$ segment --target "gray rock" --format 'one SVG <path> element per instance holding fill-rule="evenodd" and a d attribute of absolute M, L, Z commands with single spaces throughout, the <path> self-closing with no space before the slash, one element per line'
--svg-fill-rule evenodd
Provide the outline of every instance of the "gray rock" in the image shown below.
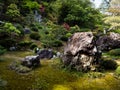
<path fill-rule="evenodd" d="M 12 51 L 16 51 L 16 47 L 14 46 L 12 47 L 10 47 L 9 50 Z"/>
<path fill-rule="evenodd" d="M 96 43 L 99 49 L 103 51 L 107 51 L 115 48 L 120 48 L 120 34 L 112 32 L 108 35 L 106 35 L 99 37 L 99 38 Z"/>
<path fill-rule="evenodd" d="M 74 68 L 79 71 L 86 71 L 93 70 L 91 69 L 95 66 L 93 65 L 99 64 L 99 58 L 101 58 L 101 53 L 97 52 L 99 51 L 96 46 L 95 43 L 94 37 L 92 33 L 93 32 L 83 32 L 81 33 L 77 33 L 73 34 L 73 36 L 69 39 L 65 48 L 64 49 L 64 53 L 62 57 L 62 60 L 65 67 L 68 66 L 71 68 Z"/>
<path fill-rule="evenodd" d="M 49 59 L 53 58 L 53 52 L 54 51 L 45 49 L 43 50 L 38 51 L 38 53 L 36 54 L 38 54 L 40 59 L 44 59 L 45 58 Z"/>
<path fill-rule="evenodd" d="M 26 66 L 30 68 L 33 67 L 33 68 L 39 66 L 40 64 L 40 60 L 39 55 L 35 56 L 27 56 L 23 59 L 25 60 L 22 60 L 21 64 L 24 66 Z"/>

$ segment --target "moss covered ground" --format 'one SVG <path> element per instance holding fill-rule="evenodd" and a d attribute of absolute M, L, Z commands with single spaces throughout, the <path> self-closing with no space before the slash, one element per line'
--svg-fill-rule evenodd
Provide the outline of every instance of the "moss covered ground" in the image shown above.
<path fill-rule="evenodd" d="M 31 55 L 35 54 L 30 51 L 16 51 L 14 52 L 8 52 L 0 57 L 0 58 L 4 60 L 0 62 L 0 77 L 5 80 L 7 81 L 7 86 L 3 89 L 8 90 L 119 90 L 120 88 L 120 80 L 113 75 L 109 73 L 103 73 L 93 72 L 92 74 L 90 73 L 84 73 L 71 72 L 67 71 L 64 69 L 60 69 L 59 62 L 60 64 L 59 59 L 49 60 L 41 60 L 41 66 L 26 74 L 19 74 L 14 71 L 10 70 L 9 67 L 10 63 L 17 60 L 21 60 L 23 58 L 27 55 Z M 114 72 L 113 70 L 112 72 Z"/>

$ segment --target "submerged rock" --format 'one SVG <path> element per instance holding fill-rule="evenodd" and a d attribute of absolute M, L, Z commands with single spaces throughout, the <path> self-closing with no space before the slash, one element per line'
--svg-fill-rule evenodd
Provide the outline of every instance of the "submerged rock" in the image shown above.
<path fill-rule="evenodd" d="M 64 53 L 62 57 L 62 61 L 65 67 L 75 68 L 76 70 L 81 71 L 87 71 L 96 69 L 93 67 L 97 64 L 99 64 L 99 60 L 101 57 L 101 53 L 97 48 L 95 44 L 94 36 L 93 36 L 92 32 L 83 32 L 81 33 L 76 33 L 69 39 L 67 44 L 65 48 L 64 49 Z"/>

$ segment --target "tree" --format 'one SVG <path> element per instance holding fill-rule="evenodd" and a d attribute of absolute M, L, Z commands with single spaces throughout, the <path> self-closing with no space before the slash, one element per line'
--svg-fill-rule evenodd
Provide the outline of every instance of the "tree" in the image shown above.
<path fill-rule="evenodd" d="M 60 1 L 62 0 L 57 0 L 53 5 L 53 6 L 52 10 L 56 12 L 58 14 L 57 19 L 59 24 L 63 24 L 65 22 L 69 24 L 70 26 L 79 25 L 81 27 L 87 28 L 91 28 L 95 27 L 95 25 L 100 23 L 101 21 L 101 15 L 99 11 L 100 10 L 97 10 L 93 8 L 92 7 L 92 3 L 88 0 L 68 0 Z"/>
<path fill-rule="evenodd" d="M 108 31 L 114 30 L 112 31 L 120 33 L 120 1 L 118 0 L 113 0 L 110 2 L 110 6 L 108 10 L 109 14 L 104 20 L 105 20 L 105 24 L 111 25 L 110 26 L 110 27 Z"/>

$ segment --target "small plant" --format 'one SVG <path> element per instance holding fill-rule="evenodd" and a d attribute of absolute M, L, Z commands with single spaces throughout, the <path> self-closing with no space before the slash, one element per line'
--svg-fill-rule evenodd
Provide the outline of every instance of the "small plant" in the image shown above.
<path fill-rule="evenodd" d="M 119 65 L 115 71 L 116 74 L 119 75 L 120 75 L 120 67 Z"/>
<path fill-rule="evenodd" d="M 40 37 L 39 33 L 35 32 L 34 32 L 30 34 L 30 38 L 35 40 L 39 40 L 40 38 Z"/>

